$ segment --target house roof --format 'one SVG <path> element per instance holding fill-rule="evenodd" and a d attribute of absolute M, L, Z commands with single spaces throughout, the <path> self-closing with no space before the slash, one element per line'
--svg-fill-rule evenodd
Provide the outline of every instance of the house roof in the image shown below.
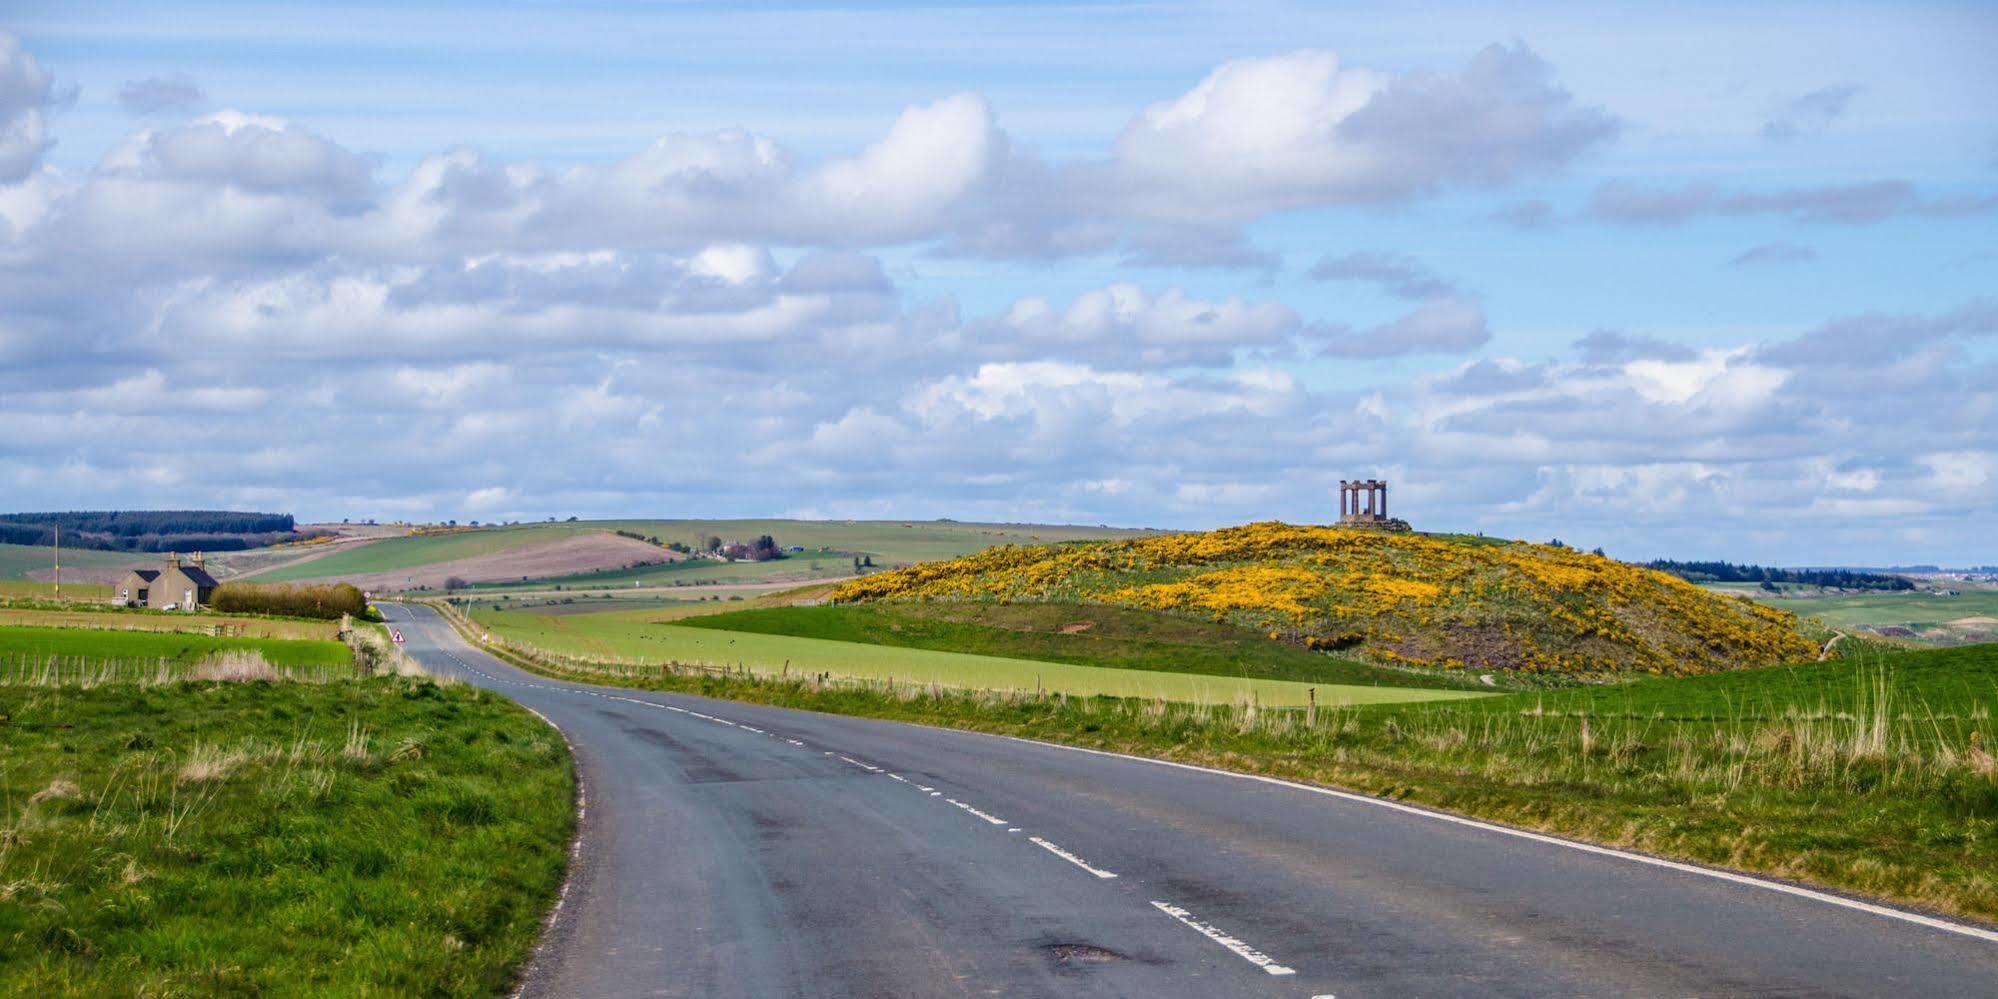
<path fill-rule="evenodd" d="M 144 569 L 132 570 L 132 574 L 138 576 L 142 580 L 149 583 L 156 579 L 160 575 L 160 570 Z"/>
<path fill-rule="evenodd" d="M 178 572 L 198 587 L 215 587 L 220 584 L 209 574 L 203 568 L 191 566 L 179 566 L 172 570 Z"/>

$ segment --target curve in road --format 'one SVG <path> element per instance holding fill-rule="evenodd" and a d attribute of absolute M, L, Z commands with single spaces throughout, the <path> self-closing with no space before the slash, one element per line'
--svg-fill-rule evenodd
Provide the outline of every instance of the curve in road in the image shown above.
<path fill-rule="evenodd" d="M 467 645 L 427 607 L 385 607 L 426 667 L 505 694 L 546 717 L 571 741 L 588 804 L 564 901 L 524 979 L 523 993 L 536 996 L 765 996 L 1126 995 L 1130 996 L 1691 995 L 1735 994 L 1992 996 L 1998 978 L 1998 937 L 1990 931 L 1734 875 L 1625 854 L 1305 785 L 990 735 L 558 681 L 523 672 Z"/>

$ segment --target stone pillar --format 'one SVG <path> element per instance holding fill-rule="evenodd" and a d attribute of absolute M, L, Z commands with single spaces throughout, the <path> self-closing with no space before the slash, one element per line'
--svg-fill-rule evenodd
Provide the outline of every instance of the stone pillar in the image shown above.
<path fill-rule="evenodd" d="M 1387 510 L 1387 483 L 1383 481 L 1379 485 L 1380 493 L 1380 512 L 1382 519 L 1386 519 L 1388 515 Z"/>

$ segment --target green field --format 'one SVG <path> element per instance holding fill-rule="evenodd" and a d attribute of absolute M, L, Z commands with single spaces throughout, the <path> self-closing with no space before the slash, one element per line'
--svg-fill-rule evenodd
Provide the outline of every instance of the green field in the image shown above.
<path fill-rule="evenodd" d="M 1439 675 L 1387 669 L 1308 650 L 1230 626 L 1187 618 L 1105 606 L 956 602 L 757 608 L 683 619 L 682 626 L 1032 660 L 1124 669 L 1325 683 L 1461 689 L 1478 686 L 1477 677 L 1460 673 Z"/>
<path fill-rule="evenodd" d="M 219 653 L 255 651 L 274 667 L 346 665 L 350 660 L 349 648 L 340 641 L 218 637 L 202 635 L 140 631 L 29 627 L 0 625 L 0 671 L 23 662 L 43 661 L 53 657 L 98 662 L 104 661 L 194 663 Z"/>
<path fill-rule="evenodd" d="M 823 551 L 808 551 L 765 562 L 724 562 L 711 559 L 691 559 L 632 567 L 541 578 L 523 582 L 472 584 L 467 590 L 475 594 L 500 593 L 520 589 L 543 590 L 556 586 L 572 589 L 608 589 L 754 583 L 777 578 L 803 578 L 807 583 L 813 575 L 830 579 L 851 574 L 851 556 Z"/>
<path fill-rule="evenodd" d="M 1223 704 L 1252 698 L 1266 705 L 1302 705 L 1308 700 L 1307 690 L 1315 688 L 1319 703 L 1363 703 L 1480 696 L 1471 692 L 1303 682 L 1100 667 L 789 636 L 719 631 L 653 620 L 650 612 L 634 611 L 559 616 L 477 610 L 473 620 L 497 636 L 548 651 L 609 661 L 739 666 L 763 674 L 829 672 L 838 677 L 972 689 L 1053 692 Z"/>
<path fill-rule="evenodd" d="M 1966 588 L 1950 594 L 1921 591 L 1886 592 L 1794 597 L 1755 594 L 1764 602 L 1806 617 L 1815 617 L 1831 627 L 1844 629 L 1901 626 L 1921 633 L 1967 618 L 1998 619 L 1998 587 Z"/>
<path fill-rule="evenodd" d="M 0 688 L 0 996 L 378 995 L 485 996 L 504 994 L 530 952 L 564 872 L 573 819 L 570 763 L 560 736 L 498 694 L 405 677 L 327 683 L 189 683 L 46 689 Z"/>
<path fill-rule="evenodd" d="M 26 580 L 29 572 L 52 569 L 55 553 L 53 547 L 0 544 L 0 580 Z M 92 569 L 124 566 L 156 557 L 140 554 L 68 548 L 66 545 L 61 554 L 64 568 Z"/>

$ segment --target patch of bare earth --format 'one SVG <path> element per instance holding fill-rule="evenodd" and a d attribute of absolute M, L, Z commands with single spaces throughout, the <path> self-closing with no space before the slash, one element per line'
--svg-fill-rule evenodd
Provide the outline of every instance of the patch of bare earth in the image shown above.
<path fill-rule="evenodd" d="M 333 577 L 314 581 L 346 581 L 367 590 L 437 589 L 454 577 L 470 582 L 505 582 L 590 572 L 678 560 L 677 554 L 644 541 L 623 537 L 607 532 L 592 532 L 484 555 L 383 572 Z"/>

